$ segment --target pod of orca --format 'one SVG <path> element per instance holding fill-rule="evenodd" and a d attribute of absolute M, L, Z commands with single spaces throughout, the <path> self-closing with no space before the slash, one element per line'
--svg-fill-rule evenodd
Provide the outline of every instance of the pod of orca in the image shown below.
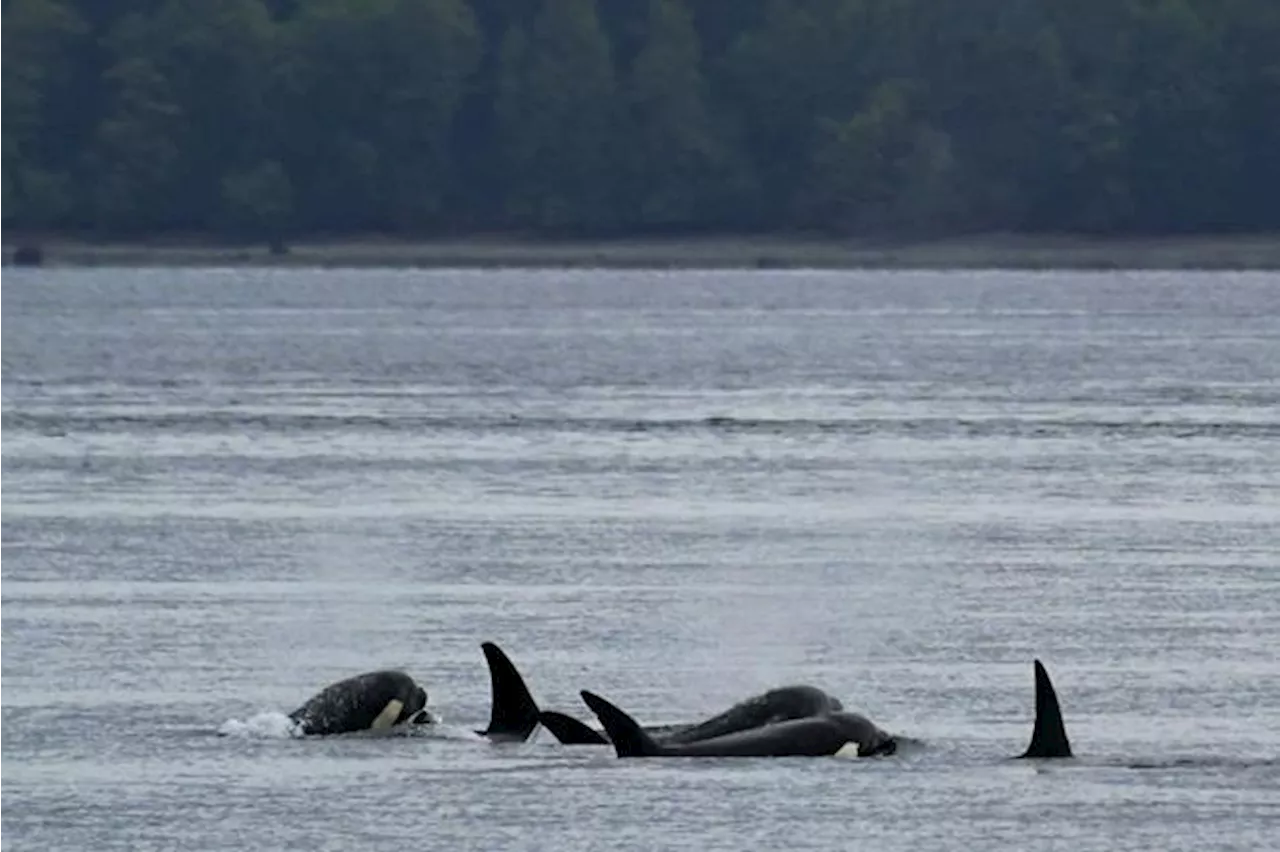
<path fill-rule="evenodd" d="M 540 725 L 563 744 L 612 745 L 618 757 L 702 757 L 887 756 L 895 753 L 902 738 L 885 731 L 863 715 L 845 710 L 841 702 L 813 685 L 784 686 L 755 696 L 698 723 L 646 727 L 600 695 L 584 690 L 579 694 L 601 725 L 598 729 L 564 713 L 539 709 L 516 666 L 497 644 L 486 642 L 481 645 L 490 673 L 491 707 L 488 726 L 475 732 L 492 741 L 525 742 Z M 403 671 L 384 670 L 366 673 L 329 685 L 288 715 L 302 734 L 326 736 L 433 723 L 425 689 Z M 1034 660 L 1035 716 L 1031 740 L 1021 758 L 1065 758 L 1073 756 L 1055 690 L 1045 667 Z"/>

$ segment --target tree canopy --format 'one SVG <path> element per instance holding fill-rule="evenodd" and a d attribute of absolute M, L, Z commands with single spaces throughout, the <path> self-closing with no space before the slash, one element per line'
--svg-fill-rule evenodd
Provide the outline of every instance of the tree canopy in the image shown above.
<path fill-rule="evenodd" d="M 3 7 L 3 227 L 128 237 L 172 232 L 258 239 L 378 232 L 406 236 L 501 230 L 564 235 L 820 230 L 835 234 L 943 234 L 982 230 L 1155 234 L 1280 229 L 1280 3 L 1267 0 L 485 0 L 5 0 Z"/>

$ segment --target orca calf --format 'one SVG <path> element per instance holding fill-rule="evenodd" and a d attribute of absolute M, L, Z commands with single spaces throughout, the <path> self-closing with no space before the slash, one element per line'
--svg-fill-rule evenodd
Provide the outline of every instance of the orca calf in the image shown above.
<path fill-rule="evenodd" d="M 582 691 L 582 697 L 604 727 L 619 757 L 771 757 L 848 755 L 851 748 L 858 757 L 892 755 L 897 751 L 897 738 L 887 733 L 860 714 L 838 711 L 810 717 L 785 721 L 683 744 L 660 742 L 645 732 L 633 718 L 606 700 L 588 691 Z M 1020 758 L 1064 758 L 1072 755 L 1055 690 L 1040 660 L 1035 660 L 1036 716 L 1030 745 Z"/>
<path fill-rule="evenodd" d="M 562 744 L 606 744 L 610 742 L 605 734 L 564 713 L 540 709 L 532 697 L 522 677 L 508 656 L 493 642 L 484 642 L 482 648 L 489 666 L 492 698 L 490 719 L 487 729 L 476 732 L 495 740 L 525 741 L 539 723 Z M 783 721 L 840 712 L 842 707 L 839 701 L 816 687 L 800 685 L 777 688 L 746 700 L 700 723 L 644 727 L 647 735 L 664 744 L 678 745 L 696 742 Z"/>
<path fill-rule="evenodd" d="M 408 722 L 418 724 L 431 722 L 432 718 L 426 710 L 427 692 L 403 671 L 383 670 L 358 675 L 329 685 L 288 715 L 305 735 L 323 736 L 389 728 Z"/>

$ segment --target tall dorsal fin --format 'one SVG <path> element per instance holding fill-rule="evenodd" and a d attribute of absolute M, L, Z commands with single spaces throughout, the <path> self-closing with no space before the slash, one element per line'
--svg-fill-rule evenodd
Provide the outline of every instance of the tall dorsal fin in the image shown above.
<path fill-rule="evenodd" d="M 600 721 L 614 746 L 618 757 L 637 757 L 656 756 L 662 754 L 662 749 L 640 726 L 631 716 L 604 699 L 588 691 L 583 690 L 580 695 Z"/>
<path fill-rule="evenodd" d="M 524 740 L 530 736 L 538 723 L 539 709 L 519 672 L 504 652 L 493 642 L 484 642 L 482 648 L 489 668 L 491 685 L 491 714 L 487 729 L 479 733 L 488 736 Z"/>
<path fill-rule="evenodd" d="M 1035 682 L 1035 702 L 1036 706 L 1034 728 L 1029 746 L 1021 757 L 1026 758 L 1062 758 L 1071 757 L 1072 753 L 1054 686 L 1043 664 L 1037 658 L 1034 662 Z"/>

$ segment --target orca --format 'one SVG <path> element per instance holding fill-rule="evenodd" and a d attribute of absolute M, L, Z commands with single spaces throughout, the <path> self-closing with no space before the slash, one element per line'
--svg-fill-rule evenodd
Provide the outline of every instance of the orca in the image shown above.
<path fill-rule="evenodd" d="M 476 733 L 497 741 L 525 741 L 540 723 L 559 743 L 605 745 L 610 742 L 605 733 L 589 726 L 568 714 L 539 708 L 516 667 L 502 649 L 490 641 L 481 644 L 489 667 L 491 686 L 491 714 L 487 728 Z M 678 745 L 721 736 L 777 722 L 841 711 L 842 707 L 839 701 L 816 687 L 804 685 L 777 688 L 746 700 L 700 723 L 653 726 L 644 729 L 649 736 L 665 744 Z"/>
<path fill-rule="evenodd" d="M 633 718 L 603 698 L 585 690 L 580 695 L 603 725 L 619 757 L 752 757 L 827 756 L 843 753 L 850 746 L 854 746 L 859 757 L 894 753 L 897 740 L 862 715 L 843 711 L 834 711 L 820 715 L 777 722 L 701 740 L 675 744 L 659 742 L 645 732 Z"/>
<path fill-rule="evenodd" d="M 840 701 L 811 685 L 795 685 L 776 688 L 738 703 L 721 713 L 699 723 L 679 725 L 645 727 L 646 732 L 657 741 L 667 745 L 679 745 L 714 738 L 779 722 L 829 714 L 843 710 Z M 607 745 L 609 738 L 568 715 L 552 711 L 541 711 L 539 720 L 561 743 L 572 744 L 594 743 Z"/>
<path fill-rule="evenodd" d="M 631 716 L 598 695 L 584 690 L 580 695 L 603 725 L 619 758 L 652 757 L 783 757 L 853 755 L 860 757 L 892 755 L 896 752 L 899 738 L 884 731 L 864 716 L 840 710 L 804 718 L 789 720 L 682 744 L 660 742 L 648 734 Z M 1035 660 L 1036 715 L 1030 744 L 1020 758 L 1067 758 L 1072 756 L 1055 690 L 1042 662 Z"/>
<path fill-rule="evenodd" d="M 329 685 L 288 715 L 297 725 L 300 732 L 309 736 L 327 736 L 367 730 L 383 730 L 405 723 L 424 724 L 434 720 L 426 709 L 427 693 L 411 676 L 399 670 L 381 670 L 361 674 Z"/>

